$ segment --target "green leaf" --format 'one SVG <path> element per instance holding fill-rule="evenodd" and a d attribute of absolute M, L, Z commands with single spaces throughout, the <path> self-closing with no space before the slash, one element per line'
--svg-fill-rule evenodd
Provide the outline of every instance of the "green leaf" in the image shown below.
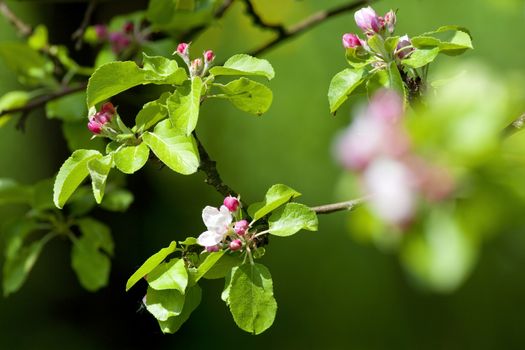
<path fill-rule="evenodd" d="M 241 264 L 243 260 L 239 256 L 235 256 L 228 254 L 224 254 L 202 277 L 206 279 L 216 279 L 225 278 L 231 270 L 233 268 Z M 263 249 L 262 247 L 257 249 Z"/>
<path fill-rule="evenodd" d="M 170 119 L 173 126 L 182 131 L 185 135 L 189 136 L 196 127 L 199 115 L 200 102 L 202 86 L 202 81 L 200 77 L 194 77 L 189 81 L 188 81 L 175 91 L 166 101 Z"/>
<path fill-rule="evenodd" d="M 92 231 L 92 227 L 86 228 L 90 234 L 85 234 L 80 238 L 73 239 L 73 245 L 71 253 L 71 259 L 72 267 L 76 274 L 81 285 L 87 290 L 93 292 L 107 285 L 109 277 L 111 263 L 108 257 L 98 249 L 102 243 L 101 243 Z"/>
<path fill-rule="evenodd" d="M 158 158 L 172 170 L 181 174 L 188 175 L 196 172 L 199 166 L 200 162 L 196 141 L 192 136 L 187 136 L 183 134 L 177 129 L 171 126 L 168 119 L 157 124 L 153 132 L 145 132 L 143 135 L 143 140 L 150 148 Z"/>
<path fill-rule="evenodd" d="M 28 39 L 28 44 L 32 49 L 36 50 L 40 50 L 44 48 L 48 45 L 48 33 L 47 28 L 43 25 L 38 25 L 33 31 L 29 38 Z"/>
<path fill-rule="evenodd" d="M 103 158 L 99 151 L 91 150 L 77 150 L 67 159 L 61 167 L 55 179 L 53 200 L 57 208 L 62 208 L 66 202 L 76 189 L 89 174 L 87 163 L 94 158 Z"/>
<path fill-rule="evenodd" d="M 205 259 L 199 266 L 197 270 L 197 272 L 193 278 L 195 283 L 199 281 L 221 258 L 224 254 L 225 252 L 223 249 L 222 251 L 214 252 L 210 253 Z"/>
<path fill-rule="evenodd" d="M 185 69 L 178 67 L 177 61 L 160 56 L 149 56 L 143 52 L 144 61 L 143 68 L 145 72 L 145 79 L 155 84 L 164 84 L 179 85 L 188 79 L 188 77 Z"/>
<path fill-rule="evenodd" d="M 375 92 L 383 88 L 389 88 L 389 76 L 387 70 L 378 70 L 369 77 L 366 82 L 366 88 L 368 97 L 371 98 Z"/>
<path fill-rule="evenodd" d="M 101 158 L 94 158 L 90 160 L 87 164 L 88 170 L 91 178 L 92 184 L 93 193 L 97 204 L 100 204 L 104 195 L 106 184 L 107 179 L 110 171 L 113 165 L 113 155 L 109 154 Z"/>
<path fill-rule="evenodd" d="M 339 108 L 348 98 L 357 87 L 362 83 L 365 78 L 365 71 L 362 69 L 352 69 L 348 68 L 336 74 L 332 79 L 330 84 L 328 93 L 328 97 L 330 108 L 330 113 L 335 113 Z"/>
<path fill-rule="evenodd" d="M 147 19 L 152 22 L 154 30 L 182 32 L 210 23 L 213 19 L 214 14 L 223 1 L 217 0 L 150 0 L 146 14 Z"/>
<path fill-rule="evenodd" d="M 235 268 L 232 274 L 231 284 L 229 292 L 229 307 L 235 322 L 240 328 L 255 335 L 263 332 L 273 324 L 277 309 L 277 304 L 273 295 L 273 284 L 270 273 L 266 267 L 260 264 L 244 264 Z"/>
<path fill-rule="evenodd" d="M 231 286 L 232 278 L 233 274 L 237 271 L 238 267 L 233 267 L 235 268 L 230 269 L 226 275 L 225 276 L 225 285 L 223 290 L 221 294 L 221 298 L 228 306 L 230 305 L 230 301 L 229 301 Z"/>
<path fill-rule="evenodd" d="M 306 206 L 298 203 L 289 203 L 281 208 L 273 212 L 269 219 L 269 230 L 271 234 L 284 237 L 292 235 L 303 229 L 311 231 L 317 231 L 318 225 L 318 221 L 316 213 Z"/>
<path fill-rule="evenodd" d="M 389 57 L 389 53 L 387 52 L 385 47 L 385 43 L 381 36 L 378 34 L 372 35 L 374 36 L 369 37 L 367 41 L 370 48 L 373 51 L 383 56 L 384 57 Z"/>
<path fill-rule="evenodd" d="M 404 102 L 408 101 L 407 100 L 407 89 L 406 89 L 403 81 L 399 71 L 395 62 L 391 62 L 388 67 L 388 70 L 387 70 L 389 78 L 389 88 L 395 91 L 402 97 Z"/>
<path fill-rule="evenodd" d="M 228 76 L 233 75 L 246 76 L 252 75 L 265 77 L 269 80 L 273 79 L 275 75 L 272 65 L 266 60 L 257 58 L 244 54 L 237 54 L 228 59 L 224 65 L 225 66 L 217 66 L 210 69 L 210 74 L 217 76 Z"/>
<path fill-rule="evenodd" d="M 86 93 L 83 91 L 65 96 L 51 101 L 46 104 L 46 113 L 47 117 L 52 119 L 55 118 L 68 122 L 83 122 L 84 128 L 86 128 L 85 120 L 88 111 L 85 106 Z"/>
<path fill-rule="evenodd" d="M 235 107 L 243 111 L 256 115 L 260 115 L 266 112 L 271 105 L 273 98 L 272 91 L 264 85 L 246 78 L 241 78 L 224 85 L 216 84 L 225 94 L 224 98 L 229 99 Z M 220 95 L 216 97 L 224 97 Z"/>
<path fill-rule="evenodd" d="M 174 289 L 158 290 L 148 287 L 145 302 L 146 309 L 159 321 L 167 321 L 171 317 L 181 315 L 185 300 L 185 295 Z"/>
<path fill-rule="evenodd" d="M 148 146 L 144 143 L 140 143 L 139 145 L 133 146 L 125 146 L 120 148 L 114 153 L 114 157 L 115 165 L 118 169 L 124 173 L 128 174 L 132 174 L 140 169 L 145 165 L 149 158 L 149 150 Z"/>
<path fill-rule="evenodd" d="M 32 208 L 36 210 L 54 209 L 55 207 L 53 200 L 53 189 L 54 179 L 50 178 L 49 179 L 45 179 L 38 182 L 33 186 L 33 196 L 31 204 Z"/>
<path fill-rule="evenodd" d="M 3 267 L 3 280 L 4 296 L 6 296 L 17 291 L 23 284 L 27 278 L 29 273 L 36 262 L 44 246 L 54 235 L 52 234 L 48 234 L 42 238 L 27 245 L 21 246 L 15 250 L 14 249 L 9 252 Z"/>
<path fill-rule="evenodd" d="M 5 178 L 0 178 L 0 205 L 7 204 L 21 203 L 24 204 L 30 204 L 32 201 L 33 192 L 29 187 L 20 185 L 15 181 L 11 179 Z"/>
<path fill-rule="evenodd" d="M 162 94 L 158 100 L 146 103 L 136 116 L 135 123 L 136 125 L 134 129 L 138 134 L 152 127 L 159 122 L 164 119 L 168 117 L 168 111 L 165 105 L 167 98 L 172 95 L 166 92 Z"/>
<path fill-rule="evenodd" d="M 193 311 L 197 308 L 201 301 L 202 291 L 198 284 L 188 288 L 185 297 L 184 305 L 180 315 L 176 316 L 169 317 L 166 321 L 159 321 L 159 325 L 163 333 L 168 333 L 172 334 L 176 332 L 181 327 L 183 323 L 187 321 Z"/>
<path fill-rule="evenodd" d="M 141 279 L 150 272 L 158 266 L 165 258 L 176 250 L 177 243 L 174 241 L 167 247 L 162 249 L 147 259 L 128 280 L 126 284 L 126 292 Z"/>
<path fill-rule="evenodd" d="M 248 211 L 249 214 L 252 218 L 254 222 L 258 220 L 279 207 L 292 199 L 301 195 L 300 193 L 285 185 L 281 184 L 276 184 L 271 187 L 266 193 L 264 201 L 255 203 L 249 206 Z"/>
<path fill-rule="evenodd" d="M 433 47 L 438 47 L 440 52 L 449 55 L 457 55 L 461 54 L 467 50 L 473 48 L 471 35 L 466 28 L 457 26 L 445 26 L 437 29 L 436 31 L 425 33 L 420 36 L 413 37 L 411 41 L 414 47 L 421 49 Z"/>
<path fill-rule="evenodd" d="M 392 57 L 397 47 L 400 37 L 398 36 L 394 36 L 392 37 L 388 37 L 385 41 L 385 49 L 389 56 Z"/>
<path fill-rule="evenodd" d="M 179 244 L 187 246 L 199 244 L 197 242 L 197 238 L 193 237 L 188 237 L 183 241 L 179 241 Z"/>
<path fill-rule="evenodd" d="M 113 241 L 109 227 L 101 222 L 91 218 L 83 218 L 77 220 L 77 224 L 85 240 L 90 242 L 94 247 L 103 249 L 107 253 L 110 255 L 113 255 L 114 249 L 114 245 Z"/>
<path fill-rule="evenodd" d="M 439 47 L 433 47 L 435 48 L 430 48 L 416 49 L 411 53 L 409 57 L 401 61 L 403 65 L 413 68 L 419 68 L 424 66 L 434 61 L 439 53 Z"/>
<path fill-rule="evenodd" d="M 0 58 L 2 58 L 7 66 L 9 68 L 25 83 L 32 85 L 45 83 L 50 85 L 56 83 L 52 76 L 53 64 L 37 51 L 33 49 L 28 45 L 17 42 L 4 42 L 0 44 Z"/>
<path fill-rule="evenodd" d="M 134 198 L 133 194 L 129 191 L 125 189 L 114 189 L 105 194 L 100 206 L 106 210 L 118 212 L 122 212 L 126 211 L 131 204 L 133 202 Z"/>
<path fill-rule="evenodd" d="M 147 281 L 150 287 L 157 290 L 175 289 L 179 291 L 180 293 L 185 294 L 186 287 L 188 284 L 188 274 L 186 269 L 184 260 L 175 258 L 166 263 L 162 263 L 149 273 L 147 277 Z"/>
<path fill-rule="evenodd" d="M 135 62 L 129 61 L 123 62 L 111 62 L 103 65 L 98 68 L 89 79 L 87 89 L 87 104 L 88 108 L 113 96 L 138 85 L 147 83 L 145 72 L 138 67 Z"/>

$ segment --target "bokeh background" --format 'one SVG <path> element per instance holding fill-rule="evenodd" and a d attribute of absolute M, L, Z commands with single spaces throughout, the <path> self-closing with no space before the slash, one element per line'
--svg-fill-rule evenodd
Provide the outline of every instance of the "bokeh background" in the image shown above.
<path fill-rule="evenodd" d="M 274 326 L 257 338 L 238 330 L 221 298 L 222 280 L 203 281 L 203 301 L 177 335 L 162 335 L 153 317 L 139 307 L 145 286 L 124 293 L 125 281 L 146 258 L 171 241 L 198 234 L 204 229 L 199 215 L 204 205 L 219 205 L 222 199 L 202 181 L 202 175 L 182 176 L 152 165 L 127 179 L 137 199 L 125 215 L 96 211 L 96 216 L 111 226 L 116 245 L 109 286 L 94 294 L 81 289 L 71 268 L 68 243 L 57 240 L 47 246 L 20 292 L 0 300 L 0 349 L 147 349 L 247 347 L 281 349 L 521 349 L 525 343 L 525 227 L 496 234 L 482 246 L 480 258 L 470 277 L 457 289 L 444 295 L 419 289 L 408 280 L 396 255 L 354 240 L 347 226 L 352 214 L 339 213 L 321 217 L 319 233 L 303 232 L 287 239 L 273 238 L 262 261 L 272 272 L 279 309 Z M 340 40 L 342 33 L 357 30 L 351 12 L 330 20 L 264 55 L 275 67 L 276 77 L 269 85 L 274 92 L 274 102 L 269 112 L 261 117 L 248 116 L 220 100 L 205 104 L 197 130 L 227 182 L 249 202 L 258 200 L 273 183 L 284 183 L 303 193 L 302 202 L 313 206 L 342 199 L 337 190 L 342 170 L 334 161 L 331 151 L 334 135 L 350 121 L 351 102 L 334 117 L 329 114 L 326 93 L 331 77 L 346 66 Z M 470 29 L 476 49 L 459 58 L 439 58 L 435 67 L 474 58 L 502 77 L 524 74 L 525 1 L 519 0 L 403 0 L 377 2 L 374 6 L 381 14 L 390 8 L 399 9 L 397 33 L 419 34 L 446 24 L 460 24 Z M 28 184 L 53 175 L 69 154 L 57 121 L 46 119 L 42 109 L 30 115 L 25 134 L 15 130 L 13 122 L 0 129 L 0 177 L 11 177 Z M 257 47 L 274 34 L 255 28 L 243 12 L 243 3 L 235 3 L 222 20 L 193 42 L 196 49 L 214 48 L 219 60 Z M 32 25 L 42 23 L 48 26 L 53 42 L 71 46 L 70 35 L 79 25 L 86 3 L 54 3 L 42 2 L 9 2 L 14 11 Z M 346 2 L 333 0 L 260 0 L 254 2 L 267 22 L 292 24 L 315 11 Z M 95 14 L 96 21 L 104 22 L 114 14 L 145 8 L 146 1 L 104 1 Z M 18 87 L 15 75 L 0 65 L 0 95 Z M 11 26 L 0 17 L 0 41 L 20 40 Z M 0 222 L 24 209 L 16 207 L 0 207 Z M 76 54 L 76 58 L 89 65 L 93 57 L 86 49 Z"/>

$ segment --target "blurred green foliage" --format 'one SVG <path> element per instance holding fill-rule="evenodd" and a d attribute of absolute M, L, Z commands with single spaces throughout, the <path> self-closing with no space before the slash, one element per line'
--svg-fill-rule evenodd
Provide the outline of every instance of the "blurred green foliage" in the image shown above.
<path fill-rule="evenodd" d="M 448 249 L 427 252 L 416 239 L 404 256 L 405 265 L 414 259 L 420 271 L 413 271 L 450 290 L 470 270 L 473 274 L 452 293 L 442 295 L 414 288 L 395 255 L 351 238 L 357 233 L 348 229 L 354 214 L 337 214 L 320 218 L 320 231 L 286 239 L 272 238 L 263 262 L 272 270 L 275 295 L 280 305 L 273 328 L 256 338 L 238 331 L 220 297 L 223 284 L 206 280 L 201 306 L 175 336 L 162 336 L 148 313 L 138 311 L 142 292 L 123 293 L 126 279 L 142 261 L 170 241 L 201 233 L 200 212 L 205 205 L 218 205 L 222 199 L 197 176 L 187 178 L 149 163 L 145 172 L 128 177 L 130 186 L 137 199 L 126 215 L 96 212 L 98 218 L 110 224 L 116 245 L 109 287 L 93 295 L 82 290 L 69 266 L 69 251 L 61 241 L 48 244 L 25 287 L 19 293 L 0 301 L 0 348 L 22 349 L 72 347 L 79 349 L 166 348 L 189 346 L 225 348 L 233 344 L 255 348 L 403 349 L 410 348 L 441 349 L 515 349 L 525 342 L 522 303 L 525 287 L 522 271 L 525 266 L 523 211 L 523 170 L 509 166 L 504 157 L 523 158 L 524 142 L 517 134 L 504 142 L 505 156 L 494 157 L 493 163 L 468 179 L 473 188 L 491 178 L 495 183 L 476 192 L 477 196 L 461 215 L 474 243 L 482 246 L 479 254 L 458 238 L 455 222 L 444 222 L 451 228 L 445 236 L 429 227 L 426 237 Z M 219 100 L 204 105 L 198 131 L 226 180 L 249 202 L 256 201 L 272 183 L 287 183 L 304 194 L 302 202 L 314 205 L 348 197 L 339 185 L 341 170 L 331 156 L 331 144 L 335 133 L 350 121 L 350 111 L 358 98 L 345 105 L 335 120 L 329 115 L 326 93 L 331 77 L 346 66 L 340 38 L 343 33 L 357 30 L 350 12 L 276 48 L 265 56 L 275 66 L 276 78 L 269 84 L 274 92 L 274 104 L 263 118 L 250 117 Z M 381 1 L 374 6 L 381 14 L 390 8 L 399 8 L 397 34 L 419 34 L 449 22 L 470 28 L 476 49 L 461 58 L 439 58 L 431 69 L 431 77 L 442 78 L 447 64 L 460 65 L 459 60 L 476 60 L 477 74 L 463 78 L 468 84 L 457 88 L 462 94 L 468 92 L 465 102 L 475 105 L 479 98 L 483 99 L 474 116 L 496 123 L 492 118 L 513 118 L 525 110 L 518 86 L 523 82 L 525 51 L 516 41 L 524 35 L 525 3 L 521 0 L 413 1 Z M 0 130 L 0 177 L 11 177 L 26 185 L 53 175 L 69 153 L 57 122 L 45 118 L 42 110 L 30 114 L 25 134 L 14 130 L 14 119 Z M 252 49 L 274 35 L 255 28 L 244 14 L 242 3 L 235 3 L 223 20 L 209 29 L 192 44 L 196 51 L 213 48 L 219 59 Z M 14 2 L 12 8 L 31 24 L 43 23 L 50 28 L 50 37 L 61 32 L 63 42 L 77 28 L 85 6 L 76 4 L 44 5 Z M 345 2 L 341 1 L 258 0 L 257 7 L 269 22 L 292 24 L 314 11 Z M 108 1 L 95 15 L 106 21 L 113 12 L 128 7 L 131 12 L 141 6 L 135 2 L 114 4 Z M 136 111 L 149 91 L 142 89 L 119 100 L 128 111 Z M 20 88 L 11 72 L 0 67 L 0 94 Z M 13 29 L 0 18 L 0 41 L 17 39 Z M 24 209 L 13 206 L 0 208 L 0 223 Z M 436 136 L 435 145 L 439 147 L 445 137 L 462 148 L 469 144 L 445 134 Z M 431 222 L 442 222 L 449 207 L 431 212 Z M 72 11 L 69 20 L 57 21 L 52 12 Z M 464 253 L 459 260 L 450 260 L 451 248 Z M 484 152 L 492 152 L 490 134 Z M 475 236 L 481 233 L 488 238 L 482 244 Z M 499 97 L 507 98 L 513 103 L 503 106 Z M 437 99 L 435 107 L 449 108 Z M 437 110 L 443 114 L 461 110 Z M 479 263 L 471 263 L 477 253 Z"/>

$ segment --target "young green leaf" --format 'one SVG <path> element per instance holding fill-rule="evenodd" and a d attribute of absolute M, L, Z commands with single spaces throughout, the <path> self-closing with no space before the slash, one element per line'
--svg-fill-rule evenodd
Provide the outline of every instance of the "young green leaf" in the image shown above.
<path fill-rule="evenodd" d="M 185 295 L 174 289 L 158 290 L 148 287 L 145 302 L 146 309 L 159 321 L 167 321 L 171 317 L 181 315 L 185 300 Z"/>
<path fill-rule="evenodd" d="M 147 83 L 145 70 L 144 71 L 137 66 L 135 62 L 129 61 L 119 62 L 111 62 L 103 65 L 98 68 L 89 79 L 87 89 L 87 104 L 88 108 L 113 96 L 138 85 Z"/>
<path fill-rule="evenodd" d="M 46 104 L 46 116 L 51 119 L 56 118 L 66 122 L 81 122 L 85 130 L 85 119 L 87 114 L 87 110 L 85 106 L 86 94 L 84 91 L 74 93 L 51 101 Z"/>
<path fill-rule="evenodd" d="M 404 65 L 413 68 L 419 68 L 424 66 L 434 61 L 439 53 L 439 47 L 435 47 L 433 48 L 428 48 L 416 49 L 411 53 L 409 57 L 400 62 Z"/>
<path fill-rule="evenodd" d="M 194 275 L 193 280 L 194 283 L 198 282 L 200 278 L 201 278 L 220 260 L 223 255 L 224 255 L 225 251 L 221 251 L 215 252 L 210 253 L 200 265 L 197 270 L 197 273 Z"/>
<path fill-rule="evenodd" d="M 56 177 L 54 185 L 53 196 L 54 203 L 57 208 L 62 208 L 66 202 L 76 189 L 89 174 L 87 163 L 95 158 L 103 158 L 99 151 L 91 150 L 77 150 L 67 159 L 61 167 Z"/>
<path fill-rule="evenodd" d="M 112 255 L 114 250 L 114 245 L 113 241 L 109 227 L 101 222 L 91 218 L 83 218 L 77 220 L 77 224 L 83 236 L 82 238 L 89 242 L 98 249 L 100 248 L 110 255 Z"/>
<path fill-rule="evenodd" d="M 225 254 L 201 277 L 207 279 L 216 279 L 225 278 L 232 268 L 236 267 L 242 263 L 242 259 L 238 256 L 234 256 L 229 254 Z M 262 247 L 257 249 L 263 249 Z"/>
<path fill-rule="evenodd" d="M 193 311 L 197 308 L 201 301 L 202 291 L 198 284 L 189 287 L 186 293 L 185 298 L 183 309 L 179 315 L 170 317 L 165 321 L 158 321 L 161 329 L 163 333 L 168 333 L 172 334 L 176 332 L 181 327 L 183 323 L 187 321 Z"/>
<path fill-rule="evenodd" d="M 160 98 L 155 101 L 147 102 L 143 107 L 138 113 L 135 120 L 136 125 L 133 130 L 139 133 L 149 129 L 162 120 L 168 117 L 168 111 L 165 105 L 167 98 L 172 95 L 169 93 L 163 93 Z"/>
<path fill-rule="evenodd" d="M 118 169 L 124 173 L 128 174 L 132 174 L 140 169 L 145 165 L 148 160 L 149 156 L 149 150 L 148 146 L 144 143 L 140 143 L 139 145 L 129 146 L 125 146 L 120 148 L 114 153 L 114 157 L 115 165 Z"/>
<path fill-rule="evenodd" d="M 449 55 L 458 55 L 463 53 L 467 50 L 473 48 L 471 35 L 466 28 L 457 26 L 443 26 L 432 32 L 425 33 L 420 36 L 413 37 L 411 41 L 414 47 L 423 49 L 425 48 L 438 47 L 440 52 Z"/>
<path fill-rule="evenodd" d="M 329 87 L 328 96 L 331 113 L 335 113 L 339 107 L 343 104 L 357 87 L 363 82 L 366 77 L 365 70 L 363 69 L 352 69 L 348 68 L 336 74 L 332 79 Z"/>
<path fill-rule="evenodd" d="M 317 214 L 308 207 L 302 204 L 296 203 L 289 203 L 273 212 L 268 221 L 270 234 L 283 237 L 292 235 L 302 229 L 313 231 L 317 231 L 318 223 Z"/>
<path fill-rule="evenodd" d="M 369 76 L 369 77 L 366 81 L 366 89 L 368 97 L 371 98 L 374 94 L 377 91 L 384 88 L 389 88 L 389 73 L 385 70 L 378 70 Z"/>
<path fill-rule="evenodd" d="M 143 135 L 143 140 L 150 148 L 157 157 L 172 170 L 181 174 L 188 175 L 196 172 L 199 166 L 200 162 L 197 146 L 195 139 L 191 136 L 187 136 L 183 134 L 177 129 L 171 126 L 171 120 L 166 120 L 157 124 L 153 132 L 145 132 Z"/>
<path fill-rule="evenodd" d="M 177 243 L 173 241 L 168 247 L 162 249 L 147 259 L 128 280 L 126 284 L 126 292 L 141 279 L 150 272 L 158 266 L 167 256 L 175 251 Z"/>
<path fill-rule="evenodd" d="M 5 110 L 22 107 L 26 105 L 29 100 L 30 100 L 31 96 L 28 91 L 10 91 L 0 97 L 0 112 L 3 112 Z M 0 117 L 0 127 L 4 125 L 11 117 L 13 115 L 6 114 Z"/>
<path fill-rule="evenodd" d="M 234 268 L 232 276 L 228 299 L 229 301 L 229 307 L 235 322 L 241 329 L 254 334 L 260 334 L 270 327 L 274 321 L 277 309 L 277 304 L 273 295 L 273 284 L 269 270 L 264 266 L 260 264 L 244 264 Z"/>
<path fill-rule="evenodd" d="M 248 212 L 254 221 L 258 220 L 279 207 L 292 199 L 301 195 L 300 193 L 285 185 L 281 184 L 276 184 L 271 187 L 266 193 L 264 201 L 260 202 L 254 203 L 248 207 Z"/>
<path fill-rule="evenodd" d="M 160 56 L 149 56 L 143 52 L 144 61 L 143 64 L 143 69 L 145 72 L 145 79 L 155 84 L 164 84 L 179 85 L 188 79 L 186 69 L 178 67 L 177 61 Z"/>
<path fill-rule="evenodd" d="M 18 42 L 5 42 L 0 43 L 0 58 L 2 58 L 7 66 L 22 79 L 23 79 L 25 83 L 33 85 L 38 84 L 56 84 L 55 80 L 52 76 L 53 64 L 46 58 L 36 50 L 32 49 L 29 45 Z"/>
<path fill-rule="evenodd" d="M 275 76 L 274 70 L 271 64 L 266 60 L 257 58 L 244 54 L 237 54 L 228 59 L 223 66 L 217 66 L 210 69 L 211 74 L 216 76 L 227 75 L 225 76 L 234 75 L 244 76 L 247 75 L 263 76 L 270 80 Z"/>
<path fill-rule="evenodd" d="M 104 195 L 107 178 L 111 169 L 113 165 L 113 155 L 109 154 L 101 158 L 94 158 L 90 160 L 87 164 L 89 173 L 91 178 L 92 184 L 93 193 L 97 204 L 100 204 Z"/>
<path fill-rule="evenodd" d="M 196 127 L 199 115 L 200 102 L 202 86 L 202 81 L 200 77 L 193 77 L 191 80 L 186 82 L 169 97 L 166 102 L 171 122 L 174 127 L 182 131 L 188 137 Z"/>
<path fill-rule="evenodd" d="M 395 91 L 399 94 L 400 97 L 402 97 L 403 101 L 407 101 L 407 90 L 405 87 L 403 80 L 395 62 L 391 62 L 388 67 L 388 70 L 387 70 L 389 78 L 389 88 Z"/>
<path fill-rule="evenodd" d="M 147 281 L 150 287 L 157 290 L 175 289 L 179 291 L 180 293 L 185 294 L 186 287 L 188 284 L 188 275 L 183 258 L 182 260 L 175 258 L 166 263 L 162 263 L 150 272 L 147 277 Z"/>
<path fill-rule="evenodd" d="M 215 84 L 224 92 L 224 96 L 220 95 L 216 97 L 223 97 L 229 99 L 235 107 L 243 111 L 256 115 L 260 115 L 266 112 L 269 108 L 272 102 L 273 96 L 272 91 L 264 85 L 246 78 L 240 78 L 225 85 Z"/>

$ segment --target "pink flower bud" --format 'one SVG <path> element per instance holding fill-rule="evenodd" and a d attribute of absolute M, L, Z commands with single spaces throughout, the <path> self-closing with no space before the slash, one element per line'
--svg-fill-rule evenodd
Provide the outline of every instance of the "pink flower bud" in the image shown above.
<path fill-rule="evenodd" d="M 201 59 L 199 57 L 191 62 L 191 68 L 194 72 L 198 72 L 201 69 L 202 65 L 203 64 Z"/>
<path fill-rule="evenodd" d="M 212 62 L 214 60 L 215 56 L 214 52 L 211 50 L 207 50 L 204 54 L 205 62 L 208 63 Z"/>
<path fill-rule="evenodd" d="M 112 115 L 116 114 L 116 110 L 112 103 L 110 102 L 105 102 L 101 107 L 100 112 L 105 113 L 109 113 L 112 117 Z"/>
<path fill-rule="evenodd" d="M 128 38 L 128 36 L 124 34 L 119 32 L 114 32 L 116 33 L 110 33 L 109 36 L 109 40 L 111 43 L 112 49 L 116 54 L 120 53 L 124 50 L 129 46 L 131 42 L 130 38 Z"/>
<path fill-rule="evenodd" d="M 187 43 L 179 43 L 177 47 L 177 52 L 181 55 L 185 56 L 188 55 L 189 51 L 189 44 Z"/>
<path fill-rule="evenodd" d="M 102 124 L 100 124 L 95 118 L 91 118 L 87 125 L 89 130 L 94 134 L 97 135 L 101 133 L 102 129 Z"/>
<path fill-rule="evenodd" d="M 238 199 L 235 197 L 229 196 L 224 199 L 223 204 L 230 212 L 234 212 L 238 209 L 239 205 L 240 204 Z"/>
<path fill-rule="evenodd" d="M 235 251 L 236 251 L 242 248 L 242 241 L 240 239 L 236 239 L 232 241 L 231 241 L 229 245 L 230 250 Z"/>
<path fill-rule="evenodd" d="M 100 40 L 104 40 L 107 39 L 108 35 L 108 31 L 106 26 L 104 25 L 95 25 L 94 28 L 96 34 L 98 39 Z"/>
<path fill-rule="evenodd" d="M 407 35 L 403 35 L 405 36 L 400 37 L 399 41 L 397 45 L 396 51 L 395 53 L 398 58 L 401 59 L 407 58 L 414 50 L 411 43 L 410 39 Z"/>
<path fill-rule="evenodd" d="M 122 28 L 123 32 L 127 34 L 131 34 L 133 32 L 134 28 L 134 23 L 132 22 L 126 22 L 123 26 Z"/>
<path fill-rule="evenodd" d="M 384 25 L 388 31 L 389 33 L 393 33 L 395 28 L 396 20 L 396 15 L 394 11 L 392 10 L 391 10 L 385 14 L 384 19 Z"/>
<path fill-rule="evenodd" d="M 249 224 L 247 220 L 241 220 L 237 222 L 236 222 L 234 226 L 234 230 L 237 234 L 241 236 L 245 235 L 245 234 L 249 227 Z"/>
<path fill-rule="evenodd" d="M 219 246 L 217 245 L 213 245 L 215 246 L 210 246 L 206 247 L 206 251 L 209 252 L 215 252 L 219 251 Z"/>
<path fill-rule="evenodd" d="M 374 10 L 370 7 L 366 7 L 356 12 L 354 16 L 356 23 L 358 26 L 365 34 L 370 35 L 380 32 L 381 28 L 381 24 L 379 18 Z"/>
<path fill-rule="evenodd" d="M 361 41 L 357 35 L 352 33 L 347 33 L 343 35 L 342 40 L 343 45 L 346 49 L 350 48 L 361 47 L 362 45 Z"/>

